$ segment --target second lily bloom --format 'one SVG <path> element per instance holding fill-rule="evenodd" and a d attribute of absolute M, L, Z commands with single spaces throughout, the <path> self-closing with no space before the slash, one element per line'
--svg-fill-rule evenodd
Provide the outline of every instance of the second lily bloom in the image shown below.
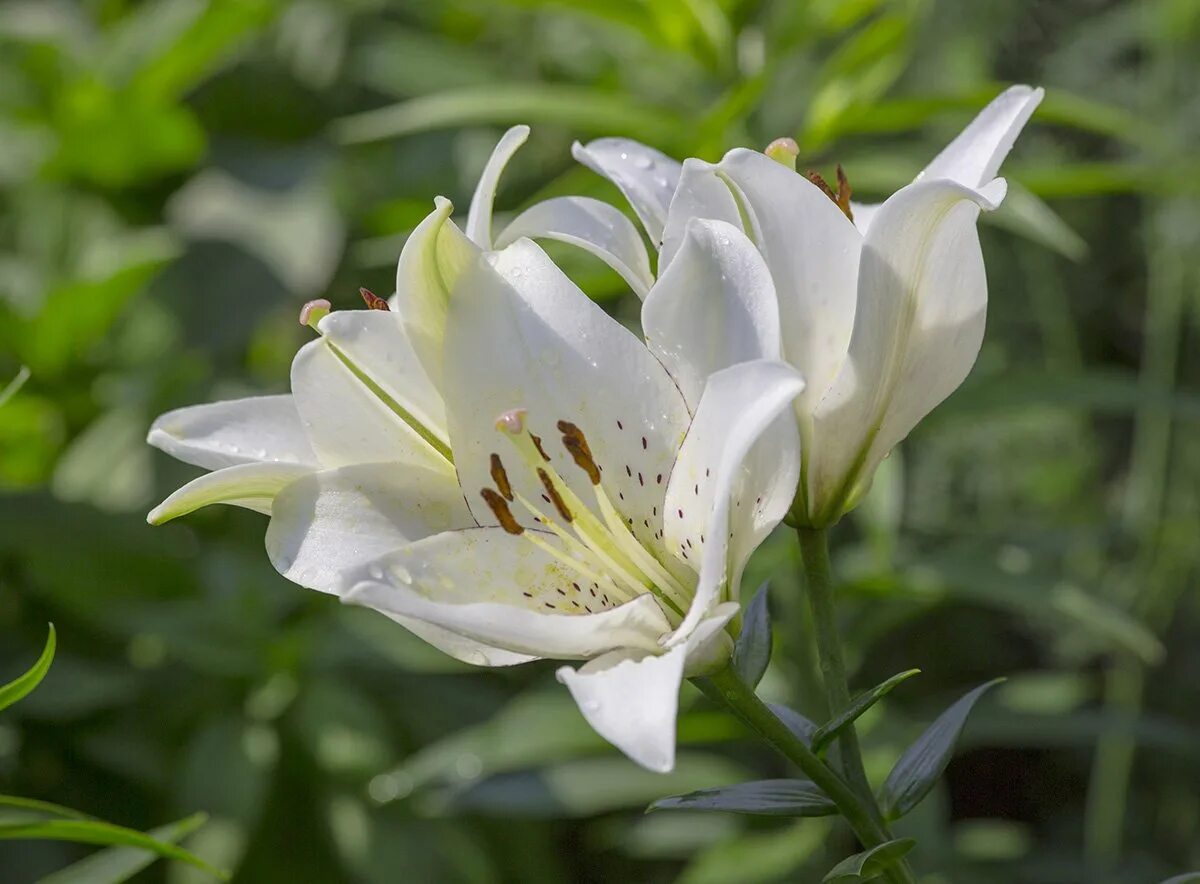
<path fill-rule="evenodd" d="M 799 370 L 807 385 L 795 404 L 800 443 L 801 479 L 792 515 L 796 523 L 821 527 L 837 521 L 868 489 L 878 462 L 967 377 L 979 351 L 985 323 L 987 290 L 983 259 L 975 227 L 979 212 L 997 209 L 1006 194 L 1006 182 L 994 174 L 1043 96 L 1042 90 L 1016 85 L 995 99 L 914 181 L 877 206 L 847 204 L 787 164 L 757 151 L 734 149 L 716 164 L 691 159 L 679 164 L 643 145 L 614 138 L 576 147 L 577 159 L 608 177 L 622 190 L 660 250 L 657 280 L 644 300 L 643 319 L 648 344 L 666 361 L 697 377 L 734 359 L 782 358 Z M 704 249 L 704 240 L 716 236 L 727 246 L 722 250 Z"/>

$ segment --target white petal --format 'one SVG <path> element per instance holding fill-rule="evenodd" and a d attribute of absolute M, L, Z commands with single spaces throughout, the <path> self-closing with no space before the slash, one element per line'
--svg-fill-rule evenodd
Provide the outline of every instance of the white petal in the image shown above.
<path fill-rule="evenodd" d="M 674 643 L 687 637 L 716 604 L 728 583 L 730 598 L 737 598 L 736 582 L 748 555 L 785 514 L 793 497 L 799 475 L 799 441 L 790 405 L 805 385 L 794 369 L 784 363 L 761 360 L 724 369 L 710 378 L 670 479 L 666 500 L 665 542 L 692 561 L 699 555 L 699 579 L 695 598 L 685 618 L 672 637 Z"/>
<path fill-rule="evenodd" d="M 478 496 L 481 488 L 491 485 L 489 455 L 497 452 L 508 465 L 512 486 L 537 501 L 543 488 L 495 427 L 496 416 L 512 408 L 527 408 L 529 429 L 543 438 L 543 447 L 562 476 L 584 500 L 592 500 L 592 484 L 563 449 L 557 421 L 571 421 L 581 428 L 602 471 L 604 487 L 615 504 L 630 518 L 639 537 L 652 544 L 661 521 L 662 495 L 674 455 L 690 421 L 685 402 L 666 371 L 643 343 L 582 293 L 533 242 L 522 239 L 465 274 L 453 296 L 446 341 L 445 388 L 452 445 L 462 486 L 481 523 L 494 523 Z"/>
<path fill-rule="evenodd" d="M 283 463 L 248 463 L 227 467 L 201 476 L 176 491 L 151 511 L 146 520 L 151 524 L 161 524 L 205 506 L 216 503 L 230 504 L 269 514 L 277 494 L 291 483 L 311 473 L 313 466 Z"/>
<path fill-rule="evenodd" d="M 482 249 L 490 249 L 492 245 L 492 220 L 494 199 L 502 173 L 514 154 L 527 140 L 530 130 L 527 125 L 517 125 L 506 131 L 494 149 L 481 175 L 471 201 L 465 230 L 467 237 Z"/>
<path fill-rule="evenodd" d="M 388 613 L 418 619 L 486 644 L 522 654 L 563 659 L 587 659 L 618 647 L 657 649 L 657 640 L 671 628 L 653 596 L 642 595 L 627 603 L 590 614 L 571 612 L 583 611 L 583 599 L 592 599 L 585 587 L 576 591 L 571 582 L 579 578 L 523 537 L 510 535 L 498 528 L 478 528 L 436 535 L 399 549 L 366 567 L 343 599 Z"/>
<path fill-rule="evenodd" d="M 147 442 L 184 462 L 212 470 L 242 464 L 269 461 L 316 465 L 316 459 L 303 428 L 292 397 L 288 395 L 255 397 L 182 408 L 163 414 L 151 425 Z"/>
<path fill-rule="evenodd" d="M 584 145 L 574 143 L 572 153 L 576 160 L 608 179 L 619 188 L 641 221 L 651 241 L 656 244 L 661 241 L 668 208 L 680 175 L 681 165 L 661 152 L 632 140 L 621 138 L 601 138 Z"/>
<path fill-rule="evenodd" d="M 449 463 L 338 357 L 325 341 L 319 340 L 305 345 L 297 354 L 292 364 L 291 383 L 297 409 L 311 443 L 323 463 L 332 466 L 389 461 L 419 465 L 449 473 L 453 471 Z"/>
<path fill-rule="evenodd" d="M 661 361 L 680 388 L 691 410 L 695 410 L 709 375 L 735 364 L 756 359 L 778 359 L 780 355 L 780 325 L 774 285 L 761 255 L 741 230 L 725 222 L 692 219 L 677 257 L 659 279 L 642 307 L 642 325 L 648 347 Z"/>
<path fill-rule="evenodd" d="M 1003 180 L 997 179 L 980 193 L 944 179 L 908 185 L 883 204 L 866 237 L 860 273 L 860 300 L 848 362 L 814 415 L 814 442 L 808 451 L 809 513 L 819 525 L 836 520 L 853 496 L 864 491 L 877 463 L 931 410 L 961 383 L 973 364 L 982 339 L 986 309 L 986 277 L 975 225 L 980 208 L 992 209 L 1003 195 Z"/>
<path fill-rule="evenodd" d="M 332 345 L 376 384 L 401 408 L 434 437 L 448 444 L 444 405 L 441 395 L 433 385 L 415 351 L 402 318 L 393 312 L 374 310 L 334 311 L 321 320 L 318 328 L 327 342 Z"/>
<path fill-rule="evenodd" d="M 398 262 L 395 294 L 389 302 L 405 323 L 412 345 L 434 387 L 440 387 L 442 350 L 450 289 L 465 266 L 476 260 L 480 250 L 449 220 L 454 205 L 440 197 L 435 200 L 435 208 L 418 226 L 406 241 Z"/>
<path fill-rule="evenodd" d="M 808 412 L 831 382 L 844 359 L 851 332 L 855 308 L 857 267 L 862 236 L 836 205 L 809 180 L 755 150 L 736 149 L 720 162 L 720 169 L 735 186 L 749 219 L 749 234 L 765 258 L 774 279 L 779 305 L 785 359 L 799 369 L 808 386 L 797 404 L 802 412 Z"/>
<path fill-rule="evenodd" d="M 733 650 L 734 642 L 730 634 L 723 627 L 736 616 L 742 606 L 736 602 L 725 602 L 714 607 L 711 614 L 700 622 L 686 642 L 687 650 L 684 675 L 689 678 L 710 674 L 727 665 Z"/>
<path fill-rule="evenodd" d="M 737 611 L 737 604 L 723 605 L 699 625 L 688 641 L 658 655 L 635 649 L 618 649 L 588 662 L 578 669 L 563 667 L 557 671 L 558 680 L 567 686 L 585 718 L 597 732 L 637 763 L 655 772 L 668 772 L 674 764 L 679 686 L 685 674 L 702 674 L 718 661 L 727 660 L 731 642 L 721 629 Z"/>
<path fill-rule="evenodd" d="M 1044 89 L 1019 85 L 1011 87 L 991 102 L 917 177 L 916 181 L 928 181 L 942 178 L 952 180 L 972 189 L 979 188 L 996 174 L 1015 141 L 1044 96 Z M 860 204 L 851 202 L 855 226 L 865 235 L 879 208 L 880 204 Z"/>
<path fill-rule="evenodd" d="M 864 204 L 851 201 L 850 205 L 853 216 L 854 224 L 861 234 L 865 235 L 875 216 L 881 204 Z"/>
<path fill-rule="evenodd" d="M 678 695 L 687 655 L 686 646 L 680 645 L 660 655 L 631 649 L 620 649 L 594 659 L 578 669 L 563 667 L 557 671 L 558 679 L 567 686 L 589 724 L 603 737 L 640 765 L 655 772 L 668 772 L 674 767 Z"/>
<path fill-rule="evenodd" d="M 948 179 L 973 189 L 979 188 L 994 177 L 1018 136 L 1044 96 L 1044 90 L 1017 84 L 1009 88 L 985 107 L 974 119 L 917 177 L 918 181 Z"/>
<path fill-rule="evenodd" d="M 580 247 L 599 258 L 620 274 L 639 298 L 644 298 L 654 280 L 644 242 L 634 225 L 616 208 L 599 200 L 584 197 L 568 196 L 549 199 L 535 205 L 518 215 L 495 240 L 495 248 L 502 249 L 523 237 L 552 239 Z"/>
<path fill-rule="evenodd" d="M 680 177 L 669 207 L 658 264 L 659 277 L 663 275 L 684 242 L 689 222 L 695 218 L 721 220 L 743 231 L 740 209 L 729 186 L 718 174 L 718 166 L 693 158 L 684 160 Z"/>
<path fill-rule="evenodd" d="M 278 571 L 292 582 L 320 591 L 334 593 L 367 563 L 409 543 L 449 530 L 472 527 L 476 524 L 464 502 L 456 481 L 444 472 L 393 463 L 366 463 L 313 473 L 292 484 L 276 497 L 266 538 L 267 554 Z"/>

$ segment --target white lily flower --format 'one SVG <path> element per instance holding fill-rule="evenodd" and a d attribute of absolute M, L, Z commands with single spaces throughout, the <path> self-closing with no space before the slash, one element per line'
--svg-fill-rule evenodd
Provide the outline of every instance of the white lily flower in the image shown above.
<path fill-rule="evenodd" d="M 782 162 L 754 150 L 734 149 L 715 165 L 691 158 L 680 166 L 634 142 L 606 138 L 575 150 L 578 159 L 612 179 L 644 221 L 647 234 L 660 246 L 659 279 L 644 301 L 643 327 L 652 349 L 694 383 L 752 345 L 756 317 L 779 315 L 783 358 L 800 370 L 808 386 L 794 403 L 802 440 L 802 478 L 793 514 L 798 522 L 820 526 L 834 522 L 866 492 L 879 461 L 965 379 L 979 351 L 986 315 L 986 277 L 975 225 L 979 212 L 997 209 L 1006 192 L 1005 180 L 993 177 L 1044 94 L 1042 90 L 1016 85 L 999 96 L 909 184 L 879 206 L 849 203 L 849 186 L 840 182 L 838 194 L 788 167 L 795 158 L 795 145 L 772 145 Z M 697 219 L 719 220 L 744 255 L 738 266 L 720 269 L 722 279 L 741 273 L 743 285 L 700 285 L 694 259 Z M 765 271 L 774 286 L 757 280 Z M 766 267 L 755 266 L 755 249 Z M 660 182 L 678 180 L 668 191 Z"/>
<path fill-rule="evenodd" d="M 322 334 L 298 353 L 292 369 L 292 394 L 181 409 L 157 420 L 149 442 L 213 472 L 184 487 L 152 512 L 151 521 L 164 521 L 208 503 L 228 502 L 268 513 L 267 551 L 277 570 L 295 582 L 381 611 L 452 656 L 477 665 L 502 666 L 540 658 L 586 661 L 558 672 L 594 728 L 634 760 L 655 771 L 673 767 L 677 696 L 681 678 L 723 664 L 732 645 L 724 626 L 737 614 L 738 583 L 749 554 L 788 511 L 798 477 L 797 433 L 786 409 L 804 385 L 794 369 L 768 357 L 729 365 L 701 380 L 672 374 L 645 344 L 586 297 L 530 239 L 519 238 L 498 252 L 482 249 L 449 221 L 450 203 L 441 200 L 403 248 L 392 310 L 333 312 L 321 305 L 303 318 Z M 485 172 L 481 208 L 468 216 L 468 230 L 485 242 L 494 177 Z M 761 353 L 778 352 L 778 322 L 765 318 L 759 329 Z"/>

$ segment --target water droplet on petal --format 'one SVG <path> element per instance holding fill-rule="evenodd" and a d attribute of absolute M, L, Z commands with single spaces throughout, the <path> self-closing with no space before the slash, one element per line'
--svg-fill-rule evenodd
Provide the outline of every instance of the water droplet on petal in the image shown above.
<path fill-rule="evenodd" d="M 654 165 L 653 160 L 648 157 L 640 156 L 635 159 L 634 164 L 638 168 L 647 170 L 653 168 Z"/>

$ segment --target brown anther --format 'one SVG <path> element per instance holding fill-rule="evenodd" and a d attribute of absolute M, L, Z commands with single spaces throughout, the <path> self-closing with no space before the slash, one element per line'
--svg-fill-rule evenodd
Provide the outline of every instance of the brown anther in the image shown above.
<path fill-rule="evenodd" d="M 506 500 L 497 492 L 490 488 L 484 488 L 479 492 L 495 516 L 501 527 L 508 533 L 514 535 L 520 535 L 524 533 L 524 528 L 517 522 L 510 509 Z"/>
<path fill-rule="evenodd" d="M 837 168 L 838 190 L 834 191 L 820 174 L 811 170 L 806 173 L 806 177 L 824 193 L 846 216 L 849 220 L 854 221 L 850 205 L 850 199 L 852 191 L 844 171 L 839 163 Z"/>
<path fill-rule="evenodd" d="M 842 210 L 849 220 L 853 221 L 853 215 L 850 204 L 850 200 L 853 192 L 847 177 L 841 164 L 838 164 L 836 170 L 838 184 L 838 188 L 835 201 Z"/>
<path fill-rule="evenodd" d="M 366 304 L 367 308 L 371 310 L 390 311 L 390 307 L 387 300 L 376 295 L 368 289 L 360 287 L 359 292 Z"/>
<path fill-rule="evenodd" d="M 514 498 L 509 480 L 501 460 L 498 454 L 492 453 L 490 459 L 490 474 L 496 487 L 499 492 L 507 501 L 512 502 Z"/>
<path fill-rule="evenodd" d="M 807 179 L 815 185 L 833 202 L 837 203 L 837 196 L 822 176 L 817 172 L 813 170 L 808 170 L 806 174 Z"/>
<path fill-rule="evenodd" d="M 564 446 L 571 455 L 576 465 L 586 472 L 593 485 L 599 485 L 601 480 L 600 471 L 594 459 L 584 435 L 578 426 L 565 420 L 557 421 L 557 427 L 562 434 L 562 439 Z"/>
<path fill-rule="evenodd" d="M 563 499 L 546 471 L 540 468 L 537 471 L 538 476 L 542 483 L 555 508 L 563 519 L 568 522 L 572 522 L 574 517 L 566 505 Z"/>
<path fill-rule="evenodd" d="M 531 433 L 530 436 L 538 452 L 545 462 L 549 462 L 550 458 L 543 448 L 541 436 Z"/>

